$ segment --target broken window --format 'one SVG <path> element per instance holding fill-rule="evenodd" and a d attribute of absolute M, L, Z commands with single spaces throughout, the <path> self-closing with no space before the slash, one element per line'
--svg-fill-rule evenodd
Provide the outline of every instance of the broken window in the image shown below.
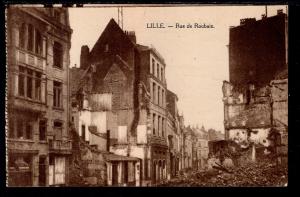
<path fill-rule="evenodd" d="M 40 120 L 39 125 L 39 140 L 42 141 L 46 140 L 46 120 Z"/>
<path fill-rule="evenodd" d="M 53 51 L 53 64 L 55 67 L 62 68 L 63 66 L 62 67 L 63 63 L 63 49 L 62 45 L 58 42 L 54 42 Z"/>
<path fill-rule="evenodd" d="M 55 81 L 53 81 L 53 106 L 58 108 L 62 108 L 62 83 Z"/>

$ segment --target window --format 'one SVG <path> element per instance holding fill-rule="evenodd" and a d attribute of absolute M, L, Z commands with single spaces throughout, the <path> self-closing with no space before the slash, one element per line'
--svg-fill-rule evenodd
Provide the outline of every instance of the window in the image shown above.
<path fill-rule="evenodd" d="M 33 52 L 33 48 L 34 44 L 33 46 L 34 40 L 34 29 L 32 25 L 30 23 L 28 26 L 28 37 L 27 50 L 28 50 Z"/>
<path fill-rule="evenodd" d="M 15 133 L 14 126 L 14 122 L 13 118 L 10 118 L 9 121 L 9 138 L 14 138 L 15 136 L 14 131 Z"/>
<path fill-rule="evenodd" d="M 36 71 L 35 82 L 35 99 L 37 100 L 41 100 L 41 75 L 42 77 L 41 73 L 37 72 Z"/>
<path fill-rule="evenodd" d="M 161 69 L 161 78 L 162 82 L 164 78 L 164 71 L 162 67 Z"/>
<path fill-rule="evenodd" d="M 23 67 L 19 67 L 19 73 L 18 88 L 18 94 L 21 96 L 25 96 L 25 90 L 24 92 L 25 86 L 25 68 Z"/>
<path fill-rule="evenodd" d="M 36 32 L 35 37 L 35 53 L 41 55 L 42 55 L 42 43 L 43 45 L 42 41 L 42 37 L 39 31 L 38 30 L 34 31 Z"/>
<path fill-rule="evenodd" d="M 153 101 L 155 104 L 156 100 L 156 85 L 153 81 L 153 87 L 152 85 L 153 91 L 152 90 L 153 96 L 152 94 L 153 97 Z"/>
<path fill-rule="evenodd" d="M 161 131 L 160 126 L 161 117 L 159 115 L 158 117 L 158 125 L 157 129 L 158 133 L 157 131 L 158 135 L 160 135 L 160 129 Z"/>
<path fill-rule="evenodd" d="M 160 76 L 159 72 L 160 68 L 159 70 L 159 64 L 157 62 L 157 78 L 161 77 Z"/>
<path fill-rule="evenodd" d="M 108 52 L 109 50 L 109 45 L 107 44 L 105 44 L 105 48 L 104 52 Z"/>
<path fill-rule="evenodd" d="M 164 104 L 165 94 L 163 88 L 162 90 L 162 103 L 161 103 L 164 108 Z"/>
<path fill-rule="evenodd" d="M 53 106 L 58 108 L 62 108 L 62 83 L 55 81 L 53 83 Z"/>
<path fill-rule="evenodd" d="M 154 136 L 156 132 L 155 129 L 155 120 L 156 116 L 153 112 L 152 126 L 153 130 L 153 131 Z"/>
<path fill-rule="evenodd" d="M 156 60 L 152 59 L 152 74 L 155 75 L 155 61 Z"/>
<path fill-rule="evenodd" d="M 46 120 L 40 120 L 39 125 L 39 140 L 42 141 L 46 140 Z"/>
<path fill-rule="evenodd" d="M 19 33 L 19 47 L 23 49 L 25 49 L 39 55 L 42 55 L 43 53 L 43 37 L 40 31 L 37 29 L 31 24 L 27 24 L 23 23 L 20 28 Z"/>
<path fill-rule="evenodd" d="M 61 44 L 57 42 L 54 42 L 53 51 L 53 64 L 55 67 L 62 68 L 63 66 L 62 67 L 63 61 L 63 48 Z"/>
<path fill-rule="evenodd" d="M 158 103 L 156 104 L 160 105 L 160 86 L 158 86 L 158 90 L 157 93 L 158 91 L 157 96 L 158 94 L 157 101 Z"/>
<path fill-rule="evenodd" d="M 39 72 L 34 71 L 30 69 L 19 66 L 18 91 L 19 96 L 21 96 L 36 100 L 41 101 L 41 90 L 42 92 L 41 86 L 42 74 Z"/>
<path fill-rule="evenodd" d="M 26 25 L 24 22 L 21 26 L 19 33 L 19 44 L 20 48 L 23 48 L 24 50 L 25 46 L 25 42 L 26 38 L 25 40 L 26 32 Z"/>
<path fill-rule="evenodd" d="M 32 98 L 33 98 L 32 95 L 32 87 L 33 83 L 32 85 L 33 79 L 33 71 L 29 69 L 27 71 L 27 97 Z"/>
<path fill-rule="evenodd" d="M 85 125 L 82 125 L 81 132 L 81 136 L 84 141 L 85 141 L 86 137 L 84 136 L 86 136 Z"/>
<path fill-rule="evenodd" d="M 26 125 L 26 131 L 25 135 L 26 133 L 25 138 L 27 139 L 31 139 L 32 137 L 32 125 L 31 124 L 27 122 Z"/>
<path fill-rule="evenodd" d="M 54 120 L 54 127 L 55 139 L 58 140 L 56 139 L 61 140 L 62 138 L 62 128 L 63 130 L 62 126 L 62 122 L 60 120 L 56 120 L 55 122 Z"/>
<path fill-rule="evenodd" d="M 16 137 L 20 139 L 32 139 L 32 135 L 33 131 L 32 123 L 29 120 L 19 119 L 17 121 L 17 135 Z"/>
<path fill-rule="evenodd" d="M 54 11 L 53 15 L 56 20 L 60 21 L 60 12 L 58 10 L 54 10 Z"/>
<path fill-rule="evenodd" d="M 17 138 L 23 138 L 23 121 L 22 120 L 18 120 L 17 123 Z"/>
<path fill-rule="evenodd" d="M 164 127 L 165 121 L 164 123 L 164 118 L 162 116 L 162 135 L 164 138 Z"/>

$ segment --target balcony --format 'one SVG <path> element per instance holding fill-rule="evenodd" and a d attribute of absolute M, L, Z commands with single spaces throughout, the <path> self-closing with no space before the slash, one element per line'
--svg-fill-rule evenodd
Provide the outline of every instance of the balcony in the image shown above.
<path fill-rule="evenodd" d="M 150 144 L 157 145 L 166 146 L 167 148 L 167 142 L 165 138 L 161 136 L 158 136 L 150 134 L 149 136 L 148 134 L 148 143 Z"/>
<path fill-rule="evenodd" d="M 71 154 L 72 146 L 72 141 L 70 140 L 49 140 L 49 148 L 50 152 L 54 153 L 63 154 Z"/>

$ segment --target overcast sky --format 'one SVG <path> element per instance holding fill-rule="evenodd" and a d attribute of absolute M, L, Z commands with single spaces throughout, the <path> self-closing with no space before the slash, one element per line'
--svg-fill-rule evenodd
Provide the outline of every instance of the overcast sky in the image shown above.
<path fill-rule="evenodd" d="M 185 120 L 185 125 L 197 125 L 224 131 L 223 121 L 222 84 L 223 80 L 228 80 L 229 76 L 228 54 L 229 30 L 229 26 L 238 26 L 241 18 L 253 18 L 254 16 L 257 20 L 261 19 L 261 15 L 265 13 L 265 6 L 203 6 L 184 7 L 123 7 L 123 30 L 136 31 L 137 43 L 145 45 L 153 45 L 165 59 L 167 65 L 166 70 L 167 87 L 179 96 L 178 106 L 180 114 L 183 113 Z M 69 11 L 71 28 L 73 29 L 72 40 L 72 45 L 70 53 L 71 57 L 71 66 L 80 65 L 80 50 L 82 45 L 87 45 L 92 48 L 111 18 L 114 18 L 117 22 L 117 7 L 94 7 L 92 8 L 70 8 Z M 177 29 L 173 28 L 157 29 L 150 29 L 146 27 L 147 23 L 164 23 L 167 25 L 173 25 L 177 22 L 181 24 L 192 24 L 196 23 L 203 24 L 211 24 L 216 28 L 210 29 L 200 29 L 191 28 Z M 277 9 L 282 9 L 286 14 L 286 6 L 267 6 L 268 16 L 276 15 Z"/>

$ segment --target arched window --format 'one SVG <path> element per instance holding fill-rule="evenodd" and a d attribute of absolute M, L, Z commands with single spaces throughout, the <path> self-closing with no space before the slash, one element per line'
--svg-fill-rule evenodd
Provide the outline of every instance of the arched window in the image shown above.
<path fill-rule="evenodd" d="M 25 38 L 26 34 L 25 36 L 26 29 L 26 25 L 27 24 L 23 23 L 20 28 L 19 35 L 19 47 L 24 49 L 25 47 Z"/>

